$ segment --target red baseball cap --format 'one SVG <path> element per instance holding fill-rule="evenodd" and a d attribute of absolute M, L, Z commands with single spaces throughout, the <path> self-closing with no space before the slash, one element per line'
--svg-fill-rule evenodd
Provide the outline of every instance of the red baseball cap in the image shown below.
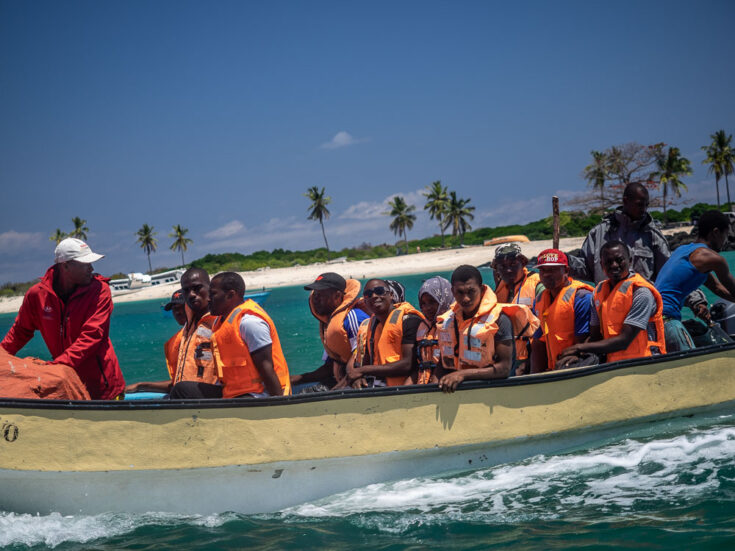
<path fill-rule="evenodd" d="M 568 266 L 568 260 L 566 254 L 560 250 L 556 249 L 546 249 L 539 254 L 537 258 L 537 267 L 546 266 Z"/>

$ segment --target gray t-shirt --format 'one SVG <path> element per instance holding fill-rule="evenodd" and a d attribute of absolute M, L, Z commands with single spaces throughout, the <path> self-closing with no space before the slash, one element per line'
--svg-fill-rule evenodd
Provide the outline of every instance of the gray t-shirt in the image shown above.
<path fill-rule="evenodd" d="M 509 317 L 505 313 L 501 313 L 497 320 L 498 330 L 493 339 L 497 342 L 501 342 L 511 340 L 513 340 L 513 332 L 512 323 Z"/>
<path fill-rule="evenodd" d="M 648 288 L 642 287 L 638 287 L 634 290 L 631 308 L 623 323 L 641 329 L 648 329 L 650 334 L 649 322 L 656 309 L 656 301 L 652 293 Z M 600 326 L 597 309 L 592 307 L 590 318 L 590 326 Z"/>

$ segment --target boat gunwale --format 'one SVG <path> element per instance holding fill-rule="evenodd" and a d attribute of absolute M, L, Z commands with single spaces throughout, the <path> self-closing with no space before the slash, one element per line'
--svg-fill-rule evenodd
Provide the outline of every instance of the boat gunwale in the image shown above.
<path fill-rule="evenodd" d="M 422 385 L 410 385 L 361 389 L 346 389 L 284 396 L 257 398 L 242 398 L 186 399 L 174 400 L 166 399 L 144 400 L 59 400 L 16 398 L 0 398 L 0 407 L 22 409 L 83 410 L 131 410 L 218 409 L 225 408 L 281 406 L 291 404 L 358 398 L 369 398 L 441 392 L 437 383 Z M 563 369 L 502 379 L 463 381 L 454 392 L 491 388 L 520 386 L 563 381 L 596 374 L 653 364 L 662 364 L 682 359 L 710 355 L 735 349 L 735 342 L 708 346 L 665 355 L 617 361 L 584 367 Z"/>

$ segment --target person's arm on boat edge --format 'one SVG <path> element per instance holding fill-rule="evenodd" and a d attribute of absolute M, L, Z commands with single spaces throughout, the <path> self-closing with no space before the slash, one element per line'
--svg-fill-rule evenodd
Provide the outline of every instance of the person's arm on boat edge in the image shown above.
<path fill-rule="evenodd" d="M 570 362 L 570 356 L 577 356 L 582 353 L 592 353 L 600 355 L 620 351 L 627 349 L 642 329 L 624 323 L 620 334 L 610 338 L 573 345 L 562 352 L 557 363 L 557 367 L 564 367 Z M 598 332 L 600 327 L 595 326 Z"/>
<path fill-rule="evenodd" d="M 731 273 L 729 267 L 725 258 L 713 250 L 708 248 L 703 247 L 692 252 L 689 259 L 692 264 L 700 273 L 709 273 L 704 285 L 718 296 L 731 302 L 735 301 L 735 279 Z"/>
<path fill-rule="evenodd" d="M 53 359 L 54 363 L 63 363 L 72 367 L 78 367 L 90 356 L 94 355 L 99 347 L 109 334 L 110 319 L 113 308 L 111 293 L 106 283 L 102 285 L 94 311 L 86 319 L 80 330 L 79 334 L 72 344 L 57 357 Z"/>
<path fill-rule="evenodd" d="M 278 396 L 283 395 L 283 389 L 274 368 L 272 356 L 272 345 L 266 345 L 250 353 L 251 357 L 264 385 L 267 392 L 272 396 Z"/>
<path fill-rule="evenodd" d="M 169 380 L 168 381 L 140 382 L 127 385 L 125 389 L 125 394 L 133 394 L 139 392 L 152 392 L 169 393 L 173 383 Z"/>
<path fill-rule="evenodd" d="M 410 374 L 413 355 L 414 353 L 415 343 L 402 343 L 401 348 L 401 359 L 394 362 L 390 362 L 382 365 L 368 365 L 355 368 L 353 363 L 348 363 L 347 372 L 347 378 L 350 384 L 365 376 L 372 376 L 384 378 L 390 376 L 406 376 Z"/>
<path fill-rule="evenodd" d="M 33 298 L 28 292 L 23 300 L 17 316 L 13 324 L 5 336 L 0 344 L 7 352 L 14 355 L 26 345 L 30 341 L 34 334 L 36 325 L 33 318 L 34 313 L 38 311 L 38 308 L 29 304 Z"/>
<path fill-rule="evenodd" d="M 513 340 L 495 341 L 495 355 L 497 359 L 494 363 L 483 368 L 478 368 L 460 369 L 449 373 L 443 376 L 439 382 L 439 388 L 448 393 L 454 392 L 459 384 L 463 381 L 468 380 L 486 380 L 507 378 L 510 372 L 512 357 L 512 352 L 515 345 Z"/>
<path fill-rule="evenodd" d="M 299 384 L 317 382 L 327 379 L 332 375 L 333 369 L 333 361 L 331 358 L 315 370 L 310 372 L 300 374 L 290 375 L 291 386 Z"/>

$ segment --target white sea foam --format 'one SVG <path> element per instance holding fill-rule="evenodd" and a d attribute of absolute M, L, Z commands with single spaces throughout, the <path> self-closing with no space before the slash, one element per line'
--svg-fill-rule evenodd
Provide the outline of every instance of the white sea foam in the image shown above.
<path fill-rule="evenodd" d="M 644 442 L 631 440 L 577 454 L 546 457 L 538 456 L 520 463 L 492 468 L 447 479 L 420 478 L 392 483 L 376 484 L 283 511 L 286 516 L 322 518 L 353 515 L 357 523 L 375 525 L 387 530 L 401 530 L 399 525 L 453 521 L 459 519 L 509 522 L 540 518 L 568 517 L 571 512 L 590 509 L 600 514 L 617 511 L 632 511 L 634 505 L 649 501 L 675 502 L 703 495 L 720 487 L 719 468 L 735 461 L 735 427 L 713 427 L 708 429 L 698 429 L 677 437 Z M 391 522 L 381 522 L 380 514 L 390 514 Z M 400 520 L 390 513 L 402 513 Z"/>
<path fill-rule="evenodd" d="M 105 513 L 97 515 L 80 515 L 66 516 L 55 513 L 44 515 L 0 513 L 0 548 L 12 545 L 23 545 L 27 546 L 44 545 L 52 548 L 63 543 L 86 543 L 101 539 L 123 535 L 141 527 L 153 525 L 168 525 L 191 524 L 210 528 L 219 526 L 237 516 L 232 514 L 201 516 L 185 516 L 167 513 L 125 514 Z"/>
<path fill-rule="evenodd" d="M 521 462 L 445 478 L 419 478 L 369 486 L 289 509 L 277 515 L 263 515 L 293 522 L 347 517 L 356 526 L 401 534 L 420 525 L 435 525 L 459 521 L 512 523 L 533 520 L 626 514 L 640 516 L 640 504 L 647 501 L 673 503 L 682 502 L 715 492 L 721 483 L 720 470 L 735 465 L 735 426 L 718 426 L 705 429 L 692 429 L 686 435 L 647 441 L 631 440 L 571 455 L 539 456 Z M 214 529 L 241 516 L 231 513 L 202 516 L 192 516 L 162 513 L 63 516 L 57 513 L 43 516 L 0 512 L 0 548 L 15 545 L 55 547 L 63 543 L 83 544 L 127 534 L 143 526 L 197 526 Z"/>

